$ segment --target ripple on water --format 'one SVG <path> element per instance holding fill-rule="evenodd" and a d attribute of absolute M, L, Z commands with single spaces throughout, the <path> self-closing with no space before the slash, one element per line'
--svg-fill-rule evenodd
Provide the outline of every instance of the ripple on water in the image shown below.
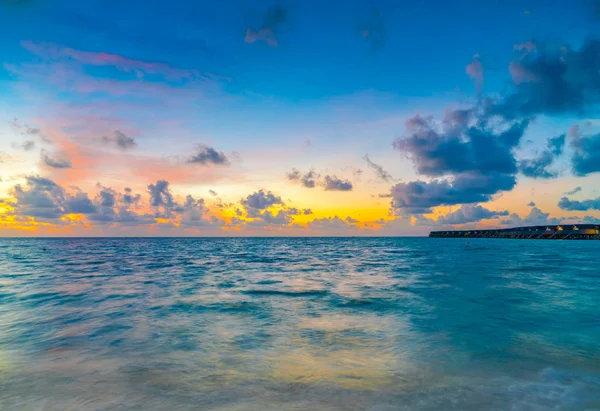
<path fill-rule="evenodd" d="M 600 323 L 597 311 L 600 299 L 596 262 L 600 245 L 593 242 L 517 242 L 472 239 L 469 245 L 459 240 L 371 238 L 323 239 L 130 239 L 0 240 L 0 409 L 179 409 L 238 410 L 245 409 L 317 410 L 562 409 L 600 409 Z"/>

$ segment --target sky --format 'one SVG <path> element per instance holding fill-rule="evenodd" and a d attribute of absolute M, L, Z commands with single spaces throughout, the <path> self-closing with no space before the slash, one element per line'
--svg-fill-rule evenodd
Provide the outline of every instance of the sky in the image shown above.
<path fill-rule="evenodd" d="M 1 53 L 0 78 L 0 236 L 426 236 L 431 230 L 489 228 L 529 225 L 600 223 L 600 0 L 545 1 L 410 1 L 286 1 L 214 0 L 210 1 L 0 0 Z"/>

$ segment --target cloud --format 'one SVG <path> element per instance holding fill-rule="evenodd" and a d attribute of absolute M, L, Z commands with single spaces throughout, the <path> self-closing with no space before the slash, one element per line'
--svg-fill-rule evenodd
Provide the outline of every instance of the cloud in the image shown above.
<path fill-rule="evenodd" d="M 582 223 L 587 224 L 600 224 L 600 218 L 599 218 L 592 216 L 584 216 L 582 219 Z"/>
<path fill-rule="evenodd" d="M 472 62 L 466 66 L 466 74 L 468 74 L 474 82 L 480 92 L 483 85 L 484 75 L 484 70 L 482 65 L 480 61 L 476 55 Z"/>
<path fill-rule="evenodd" d="M 166 63 L 160 62 L 148 62 L 134 59 L 114 54 L 102 52 L 94 52 L 78 50 L 51 43 L 36 43 L 29 41 L 22 41 L 22 46 L 29 51 L 45 59 L 57 61 L 75 61 L 85 65 L 98 66 L 110 66 L 124 72 L 134 73 L 139 77 L 146 75 L 157 75 L 173 81 L 194 80 L 202 77 L 198 71 L 175 68 Z"/>
<path fill-rule="evenodd" d="M 556 158 L 562 154 L 564 147 L 566 138 L 566 134 L 561 135 L 547 140 L 547 148 L 540 153 L 536 158 L 523 160 L 519 161 L 519 171 L 526 177 L 548 179 L 557 177 L 557 173 L 549 170 L 548 169 L 554 162 Z"/>
<path fill-rule="evenodd" d="M 309 215 L 313 214 L 312 210 L 310 209 L 303 209 L 303 210 L 295 208 L 296 207 L 291 207 L 286 209 L 287 214 L 292 215 Z"/>
<path fill-rule="evenodd" d="M 448 174 L 468 172 L 485 173 L 497 173 L 514 174 L 517 169 L 513 149 L 519 144 L 525 130 L 529 123 L 528 119 L 512 123 L 502 130 L 496 131 L 486 126 L 485 122 L 477 118 L 472 110 L 452 110 L 447 113 L 441 126 L 436 125 L 432 117 L 422 117 L 418 115 L 406 121 L 406 125 L 409 135 L 395 140 L 394 147 L 411 158 L 419 174 L 436 177 Z"/>
<path fill-rule="evenodd" d="M 375 163 L 369 158 L 368 154 L 364 154 L 366 155 L 362 158 L 367 162 L 368 166 L 374 170 L 378 178 L 385 182 L 390 183 L 394 181 L 394 179 L 389 172 L 388 172 L 380 165 Z"/>
<path fill-rule="evenodd" d="M 15 185 L 9 193 L 14 199 L 13 207 L 15 215 L 32 217 L 44 221 L 58 219 L 66 213 L 65 204 L 65 195 L 64 190 L 53 181 L 49 179 L 33 175 L 24 177 L 26 181 L 25 186 L 19 184 Z"/>
<path fill-rule="evenodd" d="M 426 214 L 432 212 L 432 208 L 443 205 L 448 206 L 462 204 L 486 202 L 491 200 L 493 195 L 500 191 L 507 191 L 512 189 L 516 183 L 514 175 L 498 173 L 481 174 L 473 173 L 462 173 L 450 180 L 433 180 L 429 182 L 417 181 L 397 184 L 391 188 L 391 208 L 394 213 L 407 214 Z"/>
<path fill-rule="evenodd" d="M 529 123 L 528 119 L 517 121 L 501 121 L 490 124 L 485 114 L 477 106 L 469 109 L 448 110 L 441 124 L 435 123 L 432 117 L 415 116 L 407 120 L 406 125 L 408 135 L 395 140 L 394 147 L 412 160 L 418 173 L 430 177 L 447 177 L 447 178 L 396 184 L 391 190 L 391 205 L 393 213 L 408 214 L 430 213 L 434 207 L 442 205 L 451 205 L 487 202 L 497 193 L 510 190 L 516 185 L 517 161 L 513 152 L 519 144 Z"/>
<path fill-rule="evenodd" d="M 308 223 L 307 226 L 308 228 L 320 230 L 336 230 L 354 228 L 358 227 L 350 221 L 356 221 L 351 219 L 349 221 L 336 216 L 333 217 L 317 218 Z"/>
<path fill-rule="evenodd" d="M 244 39 L 246 43 L 250 43 L 251 44 L 257 41 L 265 41 L 269 46 L 273 47 L 277 47 L 279 43 L 277 38 L 274 33 L 272 29 L 268 28 L 263 28 L 257 31 L 250 28 L 248 28 Z"/>
<path fill-rule="evenodd" d="M 26 124 L 22 124 L 15 116 L 9 123 L 10 127 L 17 133 L 23 136 L 29 136 L 27 137 L 35 136 L 39 137 L 43 142 L 47 143 L 51 143 L 53 142 L 44 135 L 39 128 L 33 127 Z"/>
<path fill-rule="evenodd" d="M 600 197 L 593 199 L 584 200 L 580 201 L 576 200 L 571 200 L 566 197 L 562 197 L 558 203 L 558 207 L 563 210 L 572 211 L 600 210 Z"/>
<path fill-rule="evenodd" d="M 264 210 L 274 205 L 283 204 L 283 202 L 281 198 L 270 191 L 266 192 L 261 188 L 260 190 L 247 196 L 246 198 L 241 200 L 241 204 L 247 209 Z"/>
<path fill-rule="evenodd" d="M 210 191 L 209 189 L 209 194 L 212 196 L 217 196 L 218 194 L 217 192 L 211 189 Z"/>
<path fill-rule="evenodd" d="M 544 213 L 538 207 L 533 207 L 530 212 L 525 218 L 521 218 L 518 214 L 514 213 L 507 218 L 502 220 L 500 223 L 504 225 L 515 226 L 525 226 L 548 225 L 554 225 L 561 224 L 561 220 L 556 218 L 550 218 L 548 213 Z"/>
<path fill-rule="evenodd" d="M 301 185 L 307 188 L 312 188 L 316 187 L 320 175 L 313 170 L 310 170 L 303 174 L 297 169 L 293 168 L 292 171 L 286 174 L 287 179 L 291 181 L 300 181 Z"/>
<path fill-rule="evenodd" d="M 209 210 L 205 207 L 205 203 L 204 199 L 196 199 L 192 196 L 188 195 L 185 200 L 181 217 L 180 224 L 185 227 L 199 227 L 206 226 L 210 225 L 210 222 L 203 218 L 208 211 Z"/>
<path fill-rule="evenodd" d="M 291 218 L 289 213 L 284 210 L 278 210 L 276 213 L 268 211 L 262 212 L 260 216 L 261 220 L 267 225 L 272 226 L 280 226 L 287 225 L 291 223 Z"/>
<path fill-rule="evenodd" d="M 536 205 L 536 203 L 532 201 L 533 202 L 530 202 L 526 205 L 530 207 L 535 207 Z"/>
<path fill-rule="evenodd" d="M 501 114 L 508 118 L 516 118 L 540 114 L 554 115 L 567 114 L 583 115 L 600 102 L 600 41 L 593 39 L 587 39 L 578 51 L 569 46 L 554 47 L 546 44 L 527 43 L 528 47 L 515 48 L 517 55 L 510 65 L 509 70 L 514 83 L 515 91 L 501 100 L 490 105 L 490 113 Z"/>
<path fill-rule="evenodd" d="M 94 199 L 94 204 L 97 211 L 87 216 L 88 219 L 97 224 L 118 224 L 122 226 L 129 226 L 133 225 L 138 226 L 155 223 L 155 217 L 151 215 L 137 211 L 141 203 L 141 195 L 133 193 L 132 189 L 126 187 L 123 193 L 118 193 L 113 189 L 97 184 L 99 191 Z"/>
<path fill-rule="evenodd" d="M 115 130 L 113 136 L 103 136 L 102 141 L 106 144 L 113 144 L 123 151 L 137 147 L 137 143 L 136 143 L 134 138 L 126 135 L 118 130 Z"/>
<path fill-rule="evenodd" d="M 42 150 L 41 155 L 43 161 L 47 166 L 58 169 L 72 168 L 72 164 L 70 160 L 64 159 L 58 159 L 50 157 L 50 155 L 44 150 Z"/>
<path fill-rule="evenodd" d="M 25 217 L 33 217 L 38 221 L 45 222 L 60 223 L 59 219 L 68 214 L 90 214 L 96 212 L 96 207 L 89 198 L 88 194 L 74 187 L 74 193 L 68 193 L 60 186 L 50 179 L 41 177 L 35 175 L 25 176 L 25 186 L 18 184 L 13 187 L 9 193 L 13 198 L 12 206 L 14 215 Z"/>
<path fill-rule="evenodd" d="M 508 216 L 509 214 L 508 210 L 497 211 L 493 211 L 485 208 L 480 205 L 466 204 L 468 205 L 463 205 L 457 210 L 440 217 L 435 221 L 441 225 L 453 225 L 477 222 L 486 219 L 491 219 L 503 216 Z"/>
<path fill-rule="evenodd" d="M 582 188 L 578 186 L 579 187 L 574 188 L 574 189 L 564 193 L 567 195 L 573 195 L 583 190 L 582 189 Z"/>
<path fill-rule="evenodd" d="M 348 180 L 341 179 L 334 175 L 333 176 L 325 175 L 323 183 L 325 191 L 352 191 L 353 187 L 352 183 Z"/>
<path fill-rule="evenodd" d="M 150 184 L 147 186 L 149 197 L 150 206 L 155 209 L 155 216 L 159 218 L 171 218 L 173 215 L 173 211 L 177 210 L 178 208 L 169 187 L 169 183 L 165 180 L 159 180 L 154 184 Z"/>
<path fill-rule="evenodd" d="M 87 220 L 95 225 L 115 227 L 139 226 L 157 223 L 157 218 L 169 219 L 169 223 L 161 222 L 161 224 L 169 224 L 173 228 L 179 226 L 185 229 L 223 223 L 220 219 L 204 219 L 208 210 L 203 199 L 196 199 L 189 194 L 181 205 L 174 200 L 167 181 L 161 179 L 154 184 L 148 184 L 149 204 L 153 209 L 153 214 L 145 213 L 141 195 L 134 193 L 132 189 L 126 188 L 120 193 L 99 183 L 95 186 L 99 189 L 93 198 L 77 187 L 73 187 L 68 191 L 50 179 L 33 175 L 25 177 L 25 185 L 16 184 L 9 193 L 13 198 L 9 204 L 13 210 L 9 213 L 21 218 L 34 218 L 38 222 L 64 225 L 70 223 L 70 218 L 64 219 L 71 214 L 84 215 Z"/>
<path fill-rule="evenodd" d="M 35 147 L 35 142 L 31 140 L 27 140 L 23 142 L 19 144 L 20 143 L 12 143 L 12 147 L 16 149 L 21 149 L 25 151 L 31 151 L 36 148 Z"/>
<path fill-rule="evenodd" d="M 230 164 L 230 163 L 226 155 L 222 152 L 218 151 L 213 148 L 206 145 L 199 145 L 197 148 L 197 153 L 187 159 L 187 163 L 194 164 L 199 164 L 206 165 L 210 164 L 217 165 L 226 165 Z"/>
<path fill-rule="evenodd" d="M 578 126 L 573 126 L 570 130 L 570 145 L 573 150 L 573 154 L 571 160 L 573 173 L 578 176 L 583 176 L 600 171 L 600 133 L 590 136 L 584 136 L 581 134 Z"/>
<path fill-rule="evenodd" d="M 287 10 L 281 6 L 276 6 L 269 8 L 263 19 L 263 23 L 261 28 L 257 30 L 250 28 L 246 29 L 245 42 L 251 44 L 258 41 L 265 41 L 270 47 L 276 47 L 279 45 L 279 41 L 276 35 L 276 32 L 281 25 L 287 20 Z"/>
<path fill-rule="evenodd" d="M 378 50 L 385 46 L 387 39 L 387 31 L 383 17 L 379 9 L 375 8 L 368 13 L 365 22 L 360 26 L 360 35 L 367 40 L 371 50 Z"/>
<path fill-rule="evenodd" d="M 88 196 L 88 194 L 78 189 L 75 194 L 71 196 L 67 196 L 65 203 L 65 213 L 82 214 L 88 214 L 96 212 L 96 208 Z"/>

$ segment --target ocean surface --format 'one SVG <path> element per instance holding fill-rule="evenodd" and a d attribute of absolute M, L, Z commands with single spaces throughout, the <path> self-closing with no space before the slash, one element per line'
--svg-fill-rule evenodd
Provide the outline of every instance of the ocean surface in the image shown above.
<path fill-rule="evenodd" d="M 600 410 L 600 241 L 471 240 L 412 238 L 212 239 L 0 239 L 0 410 L 376 410 Z"/>

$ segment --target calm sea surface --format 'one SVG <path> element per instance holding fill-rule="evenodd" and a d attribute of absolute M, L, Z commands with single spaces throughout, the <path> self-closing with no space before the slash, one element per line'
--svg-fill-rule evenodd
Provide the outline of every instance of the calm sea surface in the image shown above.
<path fill-rule="evenodd" d="M 486 410 L 600 409 L 600 242 L 584 241 L 475 240 L 411 238 L 324 239 L 0 239 L 0 410 L 111 410 L 124 409 L 147 410 Z"/>

